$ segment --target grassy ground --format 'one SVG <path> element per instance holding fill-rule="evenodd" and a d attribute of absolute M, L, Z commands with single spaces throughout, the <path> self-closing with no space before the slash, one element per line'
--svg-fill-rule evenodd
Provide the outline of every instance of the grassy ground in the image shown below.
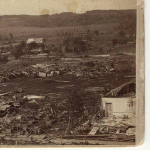
<path fill-rule="evenodd" d="M 15 39 L 18 40 L 23 39 L 21 40 L 33 37 L 41 37 L 48 38 L 57 37 L 61 36 L 67 32 L 68 33 L 73 33 L 75 35 L 79 34 L 81 32 L 83 33 L 87 31 L 88 29 L 92 31 L 97 30 L 99 31 L 99 33 L 113 32 L 115 27 L 118 26 L 118 23 L 103 23 L 105 24 L 95 25 L 80 26 L 68 27 L 63 27 L 51 28 L 47 28 L 29 27 L 25 27 L 21 26 L 17 27 L 18 26 L 9 27 L 5 26 L 0 28 L 1 35 L 9 36 L 9 33 L 11 33 L 13 34 Z"/>

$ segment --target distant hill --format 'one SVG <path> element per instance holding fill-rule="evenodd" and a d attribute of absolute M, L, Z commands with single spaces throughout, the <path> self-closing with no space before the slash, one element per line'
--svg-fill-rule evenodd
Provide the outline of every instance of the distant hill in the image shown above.
<path fill-rule="evenodd" d="M 26 15 L 13 15 L 9 16 L 9 15 L 0 16 L 0 27 L 4 27 L 2 26 L 9 27 L 17 26 L 30 27 L 38 27 L 43 28 L 48 27 L 52 28 L 53 27 L 62 27 L 75 26 L 92 25 L 106 23 L 114 23 L 133 22 L 135 25 L 136 21 L 136 10 L 95 10 L 91 11 L 87 11 L 87 12 L 83 14 L 67 13 L 69 12 L 59 14 L 49 15 L 34 16 Z"/>

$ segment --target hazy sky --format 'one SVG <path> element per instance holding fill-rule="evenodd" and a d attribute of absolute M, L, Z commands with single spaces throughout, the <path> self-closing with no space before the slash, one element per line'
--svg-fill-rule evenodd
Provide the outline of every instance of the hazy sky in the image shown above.
<path fill-rule="evenodd" d="M 0 13 L 1 15 L 10 14 L 21 14 L 38 15 L 42 13 L 40 12 L 45 12 L 51 14 L 55 13 L 68 12 L 82 13 L 88 10 L 101 9 L 135 9 L 136 7 L 136 0 L 0 0 Z M 46 9 L 43 11 L 41 10 Z"/>

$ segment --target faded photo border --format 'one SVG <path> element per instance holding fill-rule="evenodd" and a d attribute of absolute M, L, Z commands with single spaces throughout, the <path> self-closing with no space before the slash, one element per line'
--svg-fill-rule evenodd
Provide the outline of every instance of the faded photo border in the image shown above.
<path fill-rule="evenodd" d="M 144 0 L 138 0 L 137 3 L 137 33 L 136 54 L 136 98 L 137 102 L 136 113 L 136 145 L 142 145 L 144 141 L 145 123 L 145 41 L 144 36 L 145 38 L 144 17 Z"/>
<path fill-rule="evenodd" d="M 139 146 L 143 144 L 144 140 L 145 130 L 145 43 L 144 35 L 145 37 L 144 28 L 144 0 L 137 0 L 137 5 L 134 7 L 137 8 L 137 21 L 136 40 L 136 145 L 134 146 Z M 100 146 L 102 145 L 94 146 L 80 146 L 76 145 L 70 146 L 66 145 L 56 146 L 58 145 L 51 146 L 53 145 L 46 146 L 42 145 L 30 146 L 26 145 L 28 146 L 2 146 L 5 148 L 9 147 L 16 148 L 14 147 L 21 148 L 47 148 L 52 147 L 56 148 L 69 147 L 85 147 L 89 148 L 96 147 L 128 147 L 128 145 L 106 146 L 108 145 Z M 70 5 L 68 9 L 73 12 L 75 12 L 77 8 L 74 7 L 77 7 L 75 3 L 74 3 Z M 122 6 L 118 5 L 117 0 L 109 0 L 113 3 L 113 1 L 115 1 L 113 7 L 115 7 L 120 8 Z M 131 5 L 132 4 L 128 3 L 127 2 L 126 7 L 130 7 Z M 83 3 L 86 3 L 86 0 L 83 0 Z M 98 3 L 98 0 L 90 0 L 93 1 L 97 1 Z M 22 1 L 24 0 L 19 0 Z M 122 0 L 125 1 L 127 0 Z"/>

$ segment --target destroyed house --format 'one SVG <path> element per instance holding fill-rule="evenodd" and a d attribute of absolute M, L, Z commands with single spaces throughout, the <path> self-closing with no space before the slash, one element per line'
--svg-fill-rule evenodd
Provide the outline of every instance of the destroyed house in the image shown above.
<path fill-rule="evenodd" d="M 136 99 L 135 95 L 136 91 L 136 85 L 135 80 L 133 80 L 131 81 L 126 83 L 112 90 L 108 93 L 102 98 L 102 108 L 105 113 L 105 117 L 114 117 L 112 116 L 119 117 L 134 118 L 135 116 L 135 103 Z"/>
<path fill-rule="evenodd" d="M 48 77 L 46 76 L 50 77 L 48 76 L 59 75 L 60 74 L 59 67 L 57 65 L 53 64 L 49 65 L 45 64 L 38 64 L 30 66 L 32 67 L 32 71 L 36 72 L 39 77 Z"/>

